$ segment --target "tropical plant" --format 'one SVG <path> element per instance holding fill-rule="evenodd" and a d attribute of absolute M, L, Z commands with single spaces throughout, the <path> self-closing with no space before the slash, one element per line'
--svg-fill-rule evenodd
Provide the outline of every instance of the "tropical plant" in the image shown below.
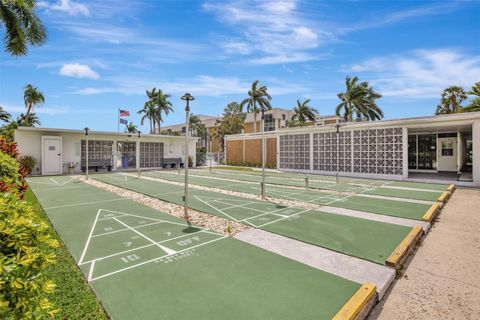
<path fill-rule="evenodd" d="M 34 168 L 37 163 L 37 160 L 33 157 L 29 155 L 22 155 L 18 160 L 20 167 L 25 169 L 28 175 L 31 174 Z"/>
<path fill-rule="evenodd" d="M 312 100 L 308 99 L 304 101 L 297 100 L 297 105 L 293 110 L 294 113 L 292 117 L 292 120 L 296 121 L 297 119 L 302 125 L 304 124 L 308 121 L 315 122 L 319 115 L 318 110 L 308 105 L 310 104 L 308 103 Z"/>
<path fill-rule="evenodd" d="M 134 124 L 133 123 L 133 122 L 128 123 L 130 124 L 126 124 L 125 132 L 126 131 L 128 133 L 137 133 L 138 131 L 138 127 Z"/>
<path fill-rule="evenodd" d="M 463 88 L 458 86 L 451 86 L 443 90 L 441 97 L 440 105 L 437 106 L 436 113 L 437 115 L 444 114 L 448 114 L 462 112 L 462 107 L 461 103 L 466 99 L 467 99 L 467 95 Z"/>
<path fill-rule="evenodd" d="M 146 102 L 143 108 L 136 113 L 141 114 L 143 114 L 140 124 L 143 125 L 146 118 L 149 120 L 150 130 L 150 134 L 154 133 L 155 125 L 154 119 L 155 119 L 157 111 L 156 109 L 153 105 Z"/>
<path fill-rule="evenodd" d="M 147 104 L 155 109 L 152 116 L 153 128 L 153 132 L 155 132 L 156 124 L 158 124 L 158 132 L 161 132 L 161 123 L 163 122 L 163 118 L 162 113 L 166 113 L 164 114 L 167 115 L 172 111 L 173 112 L 172 104 L 168 99 L 171 95 L 163 93 L 161 89 L 154 88 L 150 91 L 146 90 L 146 93 L 149 100 L 145 103 Z"/>
<path fill-rule="evenodd" d="M 17 128 L 18 128 L 18 124 L 16 121 L 12 121 L 10 122 L 5 124 L 0 127 L 0 136 L 1 136 L 6 140 L 9 142 L 15 141 L 14 140 L 14 133 Z"/>
<path fill-rule="evenodd" d="M 213 130 L 213 136 L 217 138 L 220 142 L 221 147 L 223 152 L 224 148 L 224 136 L 232 134 L 237 134 L 241 133 L 244 127 L 244 123 L 246 116 L 246 114 L 242 112 L 241 108 L 239 104 L 235 102 L 231 102 L 226 106 L 224 110 L 223 117 L 217 120 L 215 126 Z"/>
<path fill-rule="evenodd" d="M 376 100 L 383 96 L 375 91 L 366 81 L 360 83 L 358 77 L 351 78 L 347 76 L 345 81 L 346 91 L 336 94 L 341 101 L 341 102 L 336 108 L 336 115 L 340 116 L 343 109 L 343 118 L 347 121 L 353 121 L 354 115 L 357 121 L 367 120 L 366 121 L 383 119 L 383 112 L 380 107 L 376 104 Z"/>
<path fill-rule="evenodd" d="M 256 133 L 257 114 L 261 111 L 271 110 L 272 108 L 270 102 L 272 98 L 268 93 L 268 90 L 266 86 L 259 86 L 259 81 L 255 80 L 252 84 L 250 89 L 248 92 L 248 97 L 243 100 L 240 104 L 240 111 L 243 112 L 243 108 L 246 104 L 247 108 L 247 112 L 253 112 L 254 121 L 253 128 Z"/>
<path fill-rule="evenodd" d="M 207 135 L 207 129 L 205 125 L 201 120 L 198 115 L 196 115 L 192 113 L 189 118 L 189 127 L 190 135 L 193 136 L 199 137 L 203 139 L 205 139 Z"/>
<path fill-rule="evenodd" d="M 7 112 L 0 106 L 0 120 L 5 122 L 9 122 L 11 119 L 11 115 Z"/>
<path fill-rule="evenodd" d="M 469 95 L 473 96 L 471 101 L 470 102 L 467 106 L 463 108 L 462 112 L 469 112 L 480 111 L 480 82 L 476 82 L 472 87 L 467 93 Z"/>
<path fill-rule="evenodd" d="M 26 115 L 22 113 L 18 116 L 16 122 L 18 126 L 30 127 L 34 127 L 36 125 L 41 125 L 39 118 L 36 113 L 32 112 L 29 116 L 29 119 L 27 123 L 26 119 Z"/>
<path fill-rule="evenodd" d="M 23 117 L 24 121 L 24 125 L 22 126 L 29 126 L 30 120 L 29 118 L 31 113 L 36 105 L 39 105 L 44 103 L 45 101 L 44 96 L 42 92 L 37 89 L 39 88 L 34 87 L 30 84 L 27 84 L 24 88 L 24 98 L 25 106 L 27 110 L 25 117 Z"/>
<path fill-rule="evenodd" d="M 37 6 L 37 0 L 0 0 L 0 24 L 4 25 L 6 30 L 4 39 L 5 45 L 5 51 L 14 56 L 26 55 L 28 51 L 27 45 L 38 46 L 43 45 L 47 39 L 46 30 L 38 16 L 34 12 Z"/>

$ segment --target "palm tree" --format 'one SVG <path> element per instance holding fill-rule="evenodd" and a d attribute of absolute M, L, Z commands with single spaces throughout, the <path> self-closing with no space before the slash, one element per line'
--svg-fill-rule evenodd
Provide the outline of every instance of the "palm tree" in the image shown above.
<path fill-rule="evenodd" d="M 319 115 L 318 110 L 308 105 L 310 104 L 308 103 L 312 100 L 308 99 L 300 103 L 300 100 L 297 100 L 297 106 L 293 109 L 294 113 L 292 117 L 293 122 L 294 121 L 299 121 L 301 125 L 305 124 L 308 121 L 315 122 Z"/>
<path fill-rule="evenodd" d="M 157 112 L 157 109 L 153 105 L 148 102 L 147 101 L 144 105 L 143 109 L 142 109 L 136 112 L 139 114 L 143 114 L 142 118 L 141 119 L 141 125 L 143 125 L 146 118 L 147 119 L 149 120 L 150 128 L 150 134 L 154 133 L 154 128 L 155 130 L 154 124 L 154 120 L 156 116 Z"/>
<path fill-rule="evenodd" d="M 19 127 L 20 126 L 29 127 L 33 127 L 36 125 L 41 125 L 41 123 L 38 116 L 37 117 L 36 113 L 32 112 L 29 116 L 29 120 L 27 122 L 26 120 L 27 115 L 22 113 L 17 117 L 16 121 Z"/>
<path fill-rule="evenodd" d="M 125 129 L 127 133 L 136 133 L 138 132 L 138 128 L 137 126 L 133 124 L 133 122 L 128 123 L 130 124 L 126 124 L 126 128 Z"/>
<path fill-rule="evenodd" d="M 44 97 L 42 92 L 37 89 L 39 88 L 34 87 L 30 84 L 27 84 L 24 88 L 24 100 L 25 106 L 27 110 L 24 120 L 25 124 L 25 126 L 28 126 L 30 114 L 33 110 L 36 105 L 43 104 L 45 101 Z"/>
<path fill-rule="evenodd" d="M 6 30 L 4 39 L 5 45 L 5 51 L 14 56 L 26 55 L 28 51 L 27 45 L 40 46 L 46 42 L 46 30 L 41 21 L 35 13 L 36 6 L 36 0 L 24 0 L 18 1 L 0 0 L 0 24 L 4 25 Z"/>
<path fill-rule="evenodd" d="M 456 86 L 450 86 L 444 90 L 441 96 L 441 100 L 440 105 L 437 106 L 436 114 L 448 114 L 462 112 L 462 108 L 461 104 L 466 98 L 467 100 L 467 95 L 462 87 Z"/>
<path fill-rule="evenodd" d="M 472 87 L 467 93 L 469 95 L 473 96 L 472 100 L 471 101 L 467 106 L 463 108 L 463 112 L 467 112 L 480 111 L 480 82 L 476 82 Z"/>
<path fill-rule="evenodd" d="M 369 86 L 368 81 L 360 82 L 358 77 L 351 78 L 347 76 L 345 81 L 346 87 L 346 92 L 338 93 L 337 95 L 341 102 L 336 108 L 336 115 L 340 116 L 341 111 L 343 110 L 343 118 L 347 121 L 353 121 L 353 116 L 355 115 L 357 120 L 378 120 L 383 118 L 383 112 L 379 106 L 377 105 L 375 100 L 381 98 L 382 95 L 374 91 L 373 87 Z"/>
<path fill-rule="evenodd" d="M 248 92 L 248 97 L 243 100 L 240 104 L 240 111 L 243 112 L 243 107 L 247 104 L 247 112 L 253 112 L 254 120 L 254 134 L 256 131 L 256 124 L 257 114 L 261 111 L 271 110 L 272 108 L 270 103 L 271 97 L 268 93 L 266 86 L 259 86 L 259 82 L 260 81 L 256 80 L 252 83 L 251 88 Z"/>
<path fill-rule="evenodd" d="M 5 122 L 9 122 L 11 119 L 11 115 L 7 112 L 0 106 L 0 120 L 4 121 Z"/>
<path fill-rule="evenodd" d="M 203 139 L 206 137 L 207 131 L 205 125 L 201 120 L 198 115 L 196 115 L 192 113 L 189 118 L 189 127 L 190 135 L 194 137 L 194 135 Z"/>
<path fill-rule="evenodd" d="M 224 112 L 222 118 L 218 119 L 215 124 L 213 131 L 213 136 L 217 138 L 220 142 L 221 147 L 223 152 L 224 144 L 224 139 L 225 135 L 233 134 L 237 134 L 241 133 L 244 127 L 244 123 L 246 116 L 246 114 L 242 112 L 240 107 L 237 102 L 231 102 L 225 107 Z"/>
<path fill-rule="evenodd" d="M 166 116 L 173 110 L 171 102 L 167 100 L 171 96 L 164 93 L 159 89 L 154 88 L 150 91 L 146 90 L 146 93 L 149 100 L 146 103 L 150 104 L 156 108 L 156 112 L 152 119 L 153 123 L 153 130 L 155 131 L 156 124 L 158 124 L 159 132 L 161 132 L 161 123 L 163 120 L 162 113 L 164 112 Z"/>

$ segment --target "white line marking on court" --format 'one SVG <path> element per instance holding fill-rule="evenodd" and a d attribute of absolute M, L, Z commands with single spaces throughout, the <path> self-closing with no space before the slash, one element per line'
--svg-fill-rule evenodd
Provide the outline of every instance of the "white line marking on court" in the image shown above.
<path fill-rule="evenodd" d="M 123 228 L 125 229 L 121 229 L 113 231 L 97 234 L 92 236 L 92 238 L 94 238 L 99 237 L 116 233 L 124 231 L 129 230 L 128 228 Z M 155 222 L 147 224 L 146 224 L 135 227 L 134 228 L 136 229 L 149 226 L 164 223 L 162 222 Z M 118 218 L 120 217 L 116 217 L 114 218 Z M 111 218 L 108 219 L 112 219 L 112 216 Z"/>
<path fill-rule="evenodd" d="M 134 265 L 114 271 L 98 277 L 92 279 L 91 281 L 93 281 L 106 277 L 113 275 L 117 273 L 121 272 L 150 263 L 163 258 L 170 256 L 170 254 L 160 256 L 140 263 L 135 265 Z M 176 252 L 179 253 L 196 248 L 197 247 L 203 246 L 213 242 L 227 238 L 229 236 L 222 236 L 222 237 L 205 242 L 179 251 Z"/>
<path fill-rule="evenodd" d="M 224 212 L 220 209 L 216 208 L 205 201 L 204 201 L 198 197 L 194 195 L 195 198 L 200 201 L 217 211 L 227 216 L 233 220 L 237 222 L 239 222 L 239 220 L 238 220 Z"/>
<path fill-rule="evenodd" d="M 86 242 L 82 253 L 80 258 L 79 263 L 80 264 L 82 263 L 84 258 L 87 251 L 88 246 L 90 242 L 91 238 L 93 234 L 94 229 L 96 225 L 98 217 L 101 211 L 101 209 L 100 208 L 97 212 L 95 219 L 92 226 L 88 237 Z"/>
<path fill-rule="evenodd" d="M 261 228 L 267 225 L 281 221 L 286 219 L 289 218 L 300 215 L 301 214 L 308 211 L 311 211 L 311 209 L 306 209 L 304 210 L 299 212 L 295 214 L 289 215 L 291 216 L 286 216 L 282 218 L 272 221 L 269 222 L 261 225 L 256 228 Z"/>
<path fill-rule="evenodd" d="M 94 259 L 91 263 L 89 270 L 87 281 L 89 282 L 92 281 L 93 272 L 95 263 L 95 261 Z"/>
<path fill-rule="evenodd" d="M 158 246 L 159 248 L 163 250 L 168 254 L 174 254 L 178 251 L 176 251 L 167 247 L 163 246 L 145 235 L 129 226 L 116 218 L 116 217 L 111 218 L 113 219 L 126 227 L 132 231 L 136 233 L 142 237 Z"/>
<path fill-rule="evenodd" d="M 76 206 L 81 205 L 86 205 L 98 203 L 108 202 L 113 201 L 125 200 L 129 200 L 131 199 L 123 198 L 118 198 L 116 199 L 102 200 L 87 202 L 80 203 L 74 204 L 65 205 L 49 207 L 45 208 L 45 210 L 61 208 Z"/>

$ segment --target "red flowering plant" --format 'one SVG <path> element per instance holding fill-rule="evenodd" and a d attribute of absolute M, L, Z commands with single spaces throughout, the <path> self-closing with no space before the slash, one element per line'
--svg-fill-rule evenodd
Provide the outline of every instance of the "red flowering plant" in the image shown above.
<path fill-rule="evenodd" d="M 26 192 L 27 186 L 25 179 L 24 179 L 28 171 L 24 168 L 20 168 L 17 159 L 19 155 L 17 148 L 17 144 L 14 142 L 9 142 L 2 136 L 0 136 L 0 192 L 12 192 L 17 194 L 21 198 L 23 198 L 23 194 Z"/>

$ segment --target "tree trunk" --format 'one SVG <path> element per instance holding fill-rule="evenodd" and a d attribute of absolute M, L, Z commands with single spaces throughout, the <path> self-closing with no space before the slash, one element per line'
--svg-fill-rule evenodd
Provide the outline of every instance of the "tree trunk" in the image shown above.
<path fill-rule="evenodd" d="M 32 103 L 30 102 L 28 105 L 26 114 L 24 118 L 24 125 L 27 126 L 28 126 L 29 118 L 29 116 L 31 112 L 32 107 Z"/>
<path fill-rule="evenodd" d="M 151 135 L 152 133 L 152 120 L 153 119 L 149 118 L 150 132 Z"/>
<path fill-rule="evenodd" d="M 253 130 L 255 134 L 256 132 L 256 128 L 257 118 L 257 114 L 254 110 L 254 116 L 253 114 L 254 119 Z"/>

